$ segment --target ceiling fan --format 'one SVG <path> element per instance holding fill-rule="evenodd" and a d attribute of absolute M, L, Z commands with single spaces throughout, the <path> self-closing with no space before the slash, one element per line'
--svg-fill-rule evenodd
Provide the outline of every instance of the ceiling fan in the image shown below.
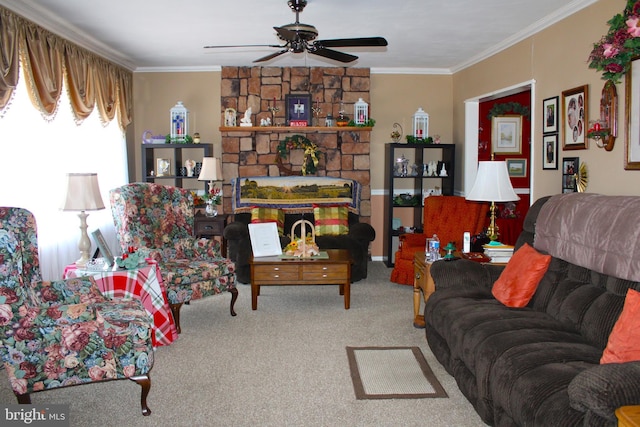
<path fill-rule="evenodd" d="M 307 0 L 288 0 L 288 5 L 296 14 L 296 22 L 278 27 L 272 27 L 276 30 L 278 38 L 285 43 L 281 45 L 269 45 L 271 44 L 256 45 L 204 46 L 208 49 L 215 48 L 248 47 L 272 47 L 282 49 L 277 52 L 262 57 L 253 61 L 255 63 L 268 61 L 281 55 L 288 52 L 301 53 L 305 51 L 311 54 L 320 56 L 345 63 L 353 62 L 359 57 L 331 49 L 337 47 L 367 47 L 388 46 L 387 40 L 382 37 L 350 38 L 323 40 L 315 40 L 318 35 L 316 28 L 312 25 L 301 23 L 299 21 L 299 14 L 307 4 Z"/>

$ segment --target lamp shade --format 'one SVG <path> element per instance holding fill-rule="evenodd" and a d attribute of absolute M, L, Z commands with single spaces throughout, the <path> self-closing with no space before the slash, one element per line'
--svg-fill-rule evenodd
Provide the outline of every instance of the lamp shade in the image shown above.
<path fill-rule="evenodd" d="M 520 199 L 514 190 L 511 184 L 506 163 L 503 161 L 480 161 L 478 171 L 474 184 L 471 190 L 466 196 L 466 200 L 477 201 L 502 202 L 516 201 Z"/>
<path fill-rule="evenodd" d="M 67 178 L 66 193 L 62 204 L 61 209 L 65 211 L 82 211 L 99 210 L 105 208 L 101 195 L 98 182 L 97 173 L 68 173 Z"/>
<path fill-rule="evenodd" d="M 211 157 L 204 157 L 203 159 L 201 171 L 198 177 L 198 180 L 205 181 L 223 181 L 221 162 L 219 158 Z"/>

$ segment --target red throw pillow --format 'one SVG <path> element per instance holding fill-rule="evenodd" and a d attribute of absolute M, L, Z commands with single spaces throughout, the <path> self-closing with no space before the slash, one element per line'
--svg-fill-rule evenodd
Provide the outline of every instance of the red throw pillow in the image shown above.
<path fill-rule="evenodd" d="M 640 361 L 640 292 L 630 289 L 627 292 L 623 309 L 610 334 L 607 345 L 600 360 L 600 364 L 613 363 L 622 363 L 632 361 Z"/>
<path fill-rule="evenodd" d="M 551 260 L 551 256 L 542 254 L 526 243 L 513 254 L 505 268 L 493 286 L 492 291 L 493 296 L 500 302 L 509 307 L 524 307 L 528 304 L 547 269 Z"/>

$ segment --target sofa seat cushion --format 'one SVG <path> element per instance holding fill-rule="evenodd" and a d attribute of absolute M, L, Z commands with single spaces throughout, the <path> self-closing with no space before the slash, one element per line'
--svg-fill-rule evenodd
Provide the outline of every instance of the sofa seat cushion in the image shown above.
<path fill-rule="evenodd" d="M 166 287 L 168 300 L 172 304 L 182 303 L 191 299 L 198 299 L 207 296 L 221 293 L 235 288 L 235 264 L 228 258 L 217 258 L 212 260 L 194 260 L 178 259 L 161 263 L 160 267 L 162 274 L 162 279 Z"/>

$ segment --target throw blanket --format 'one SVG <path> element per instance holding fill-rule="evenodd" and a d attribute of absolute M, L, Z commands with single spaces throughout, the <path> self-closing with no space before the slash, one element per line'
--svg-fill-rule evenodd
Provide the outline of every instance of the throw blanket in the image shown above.
<path fill-rule="evenodd" d="M 632 281 L 640 281 L 640 197 L 628 196 L 608 196 L 584 193 L 570 193 L 551 197 L 542 207 L 537 219 L 534 245 L 537 249 L 574 264 L 605 274 Z"/>
<path fill-rule="evenodd" d="M 359 215 L 360 205 L 361 187 L 357 181 L 344 178 L 308 176 L 283 176 L 281 177 L 238 177 L 232 179 L 232 196 L 234 213 L 250 212 L 253 206 L 278 208 L 290 213 L 311 212 L 314 204 L 346 204 L 351 212 Z"/>

